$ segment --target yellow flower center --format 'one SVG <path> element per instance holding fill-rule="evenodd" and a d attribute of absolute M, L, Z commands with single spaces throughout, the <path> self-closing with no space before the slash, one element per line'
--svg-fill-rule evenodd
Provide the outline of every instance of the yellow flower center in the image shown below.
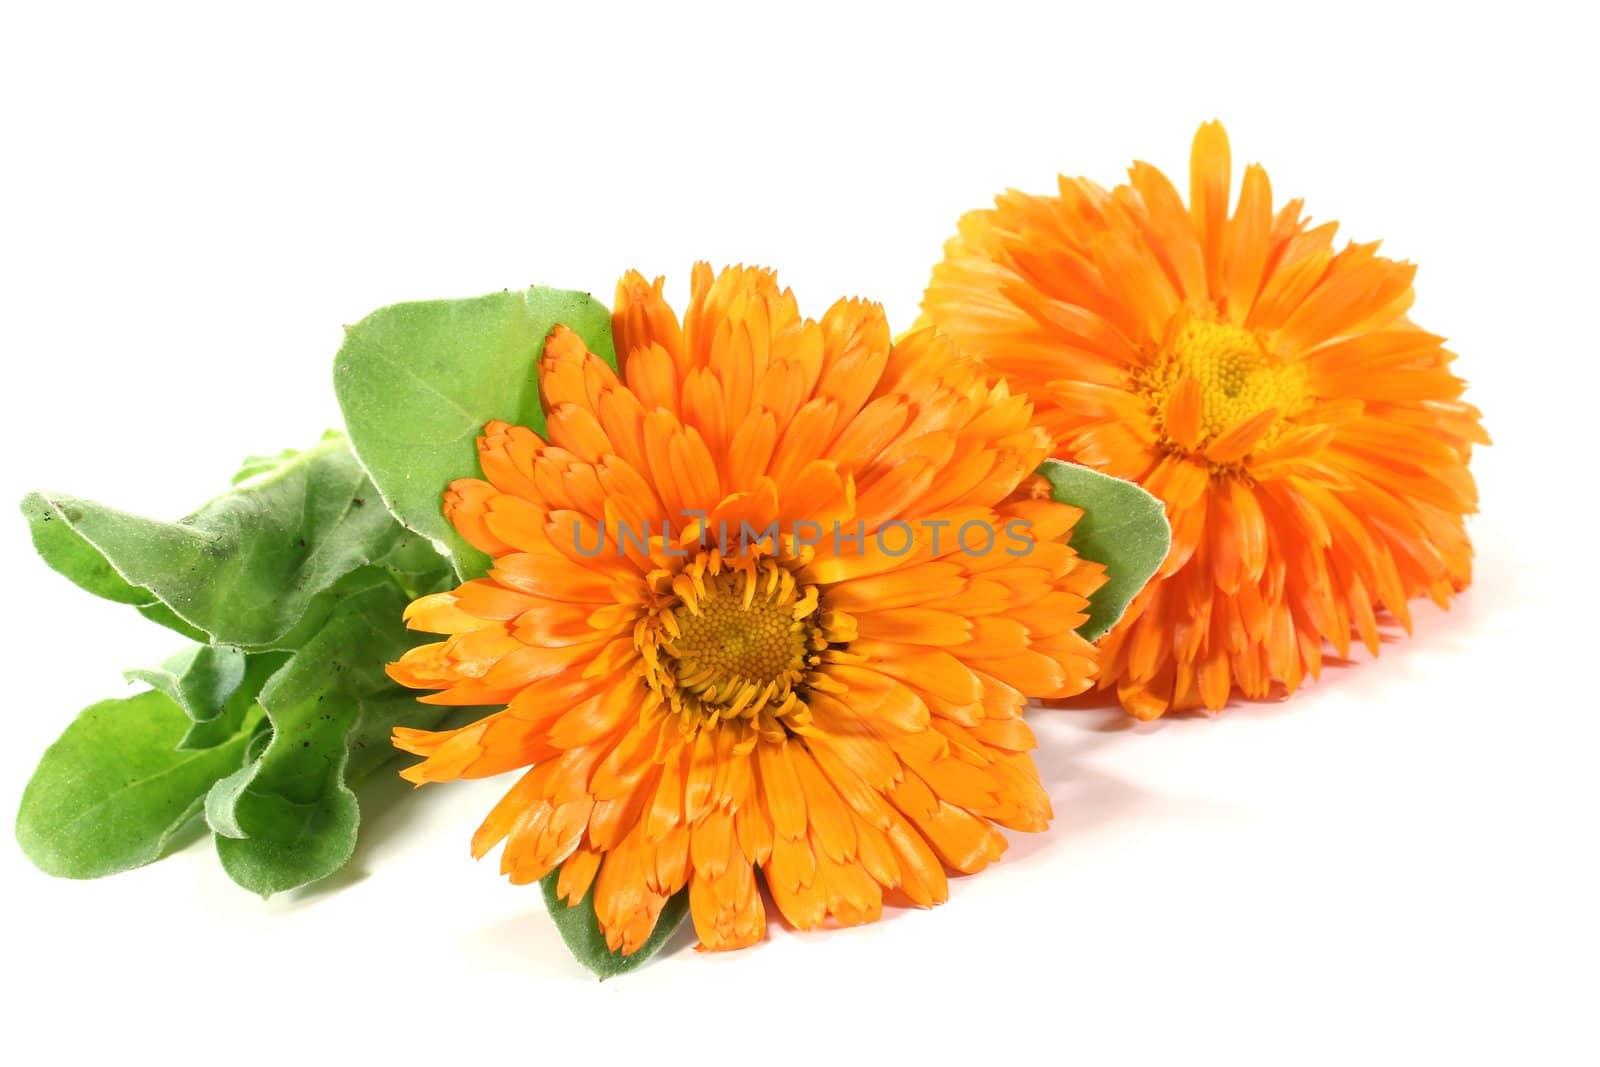
<path fill-rule="evenodd" d="M 1152 403 L 1163 444 L 1182 452 L 1203 452 L 1214 443 L 1270 411 L 1274 416 L 1253 429 L 1260 431 L 1246 445 L 1251 451 L 1269 445 L 1279 436 L 1288 420 L 1305 408 L 1307 401 L 1304 368 L 1277 360 L 1259 333 L 1234 324 L 1191 317 L 1180 325 L 1154 361 L 1137 379 L 1136 386 Z"/>
<path fill-rule="evenodd" d="M 818 602 L 814 587 L 809 587 L 797 598 L 792 578 L 779 566 L 764 567 L 765 582 L 750 574 L 725 572 L 704 583 L 704 598 L 692 596 L 667 616 L 677 624 L 678 633 L 664 642 L 664 649 L 679 662 L 678 683 L 691 691 L 709 693 L 730 683 L 740 687 L 798 682 L 802 674 L 815 626 L 810 620 Z"/>
<path fill-rule="evenodd" d="M 715 552 L 704 552 L 676 574 L 659 576 L 667 594 L 661 606 L 641 622 L 634 638 L 646 664 L 645 681 L 681 719 L 685 730 L 733 719 L 752 719 L 762 733 L 777 736 L 806 712 L 802 697 L 810 676 L 831 645 L 846 643 L 855 636 L 853 620 L 841 613 L 823 611 L 816 586 L 799 583 L 790 567 L 772 556 L 730 560 Z"/>

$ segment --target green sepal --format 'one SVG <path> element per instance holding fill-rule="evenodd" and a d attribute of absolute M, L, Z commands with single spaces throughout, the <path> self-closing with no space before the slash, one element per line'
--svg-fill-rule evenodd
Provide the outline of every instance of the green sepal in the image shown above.
<path fill-rule="evenodd" d="M 349 329 L 335 361 L 334 384 L 352 446 L 390 509 L 403 524 L 448 553 L 460 578 L 480 577 L 487 569 L 488 557 L 467 543 L 446 521 L 441 510 L 442 494 L 453 480 L 478 474 L 476 439 L 490 420 L 502 420 L 544 433 L 545 418 L 539 395 L 537 366 L 547 335 L 560 323 L 575 331 L 593 353 L 616 366 L 609 310 L 586 293 L 539 287 L 472 298 L 397 304 L 377 310 Z"/>
<path fill-rule="evenodd" d="M 570 906 L 558 896 L 559 867 L 540 881 L 548 912 L 563 940 L 575 958 L 602 981 L 637 968 L 657 953 L 688 915 L 688 890 L 681 890 L 665 902 L 650 935 L 636 952 L 626 955 L 610 950 L 593 908 L 593 886 L 578 903 Z"/>
<path fill-rule="evenodd" d="M 1087 640 L 1098 640 L 1118 622 L 1133 599 L 1154 575 L 1169 551 L 1171 534 L 1162 502 L 1139 486 L 1086 467 L 1048 459 L 1037 471 L 1051 483 L 1053 500 L 1081 508 L 1085 512 L 1073 529 L 1070 543 L 1081 557 L 1106 565 L 1107 583 L 1090 596 L 1089 618 L 1077 630 Z"/>

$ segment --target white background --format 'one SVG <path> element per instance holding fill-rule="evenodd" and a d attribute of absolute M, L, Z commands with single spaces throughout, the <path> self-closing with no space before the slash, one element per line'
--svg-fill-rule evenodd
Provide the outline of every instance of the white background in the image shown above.
<path fill-rule="evenodd" d="M 203 841 L 152 867 L 96 883 L 52 881 L 0 841 L 4 1040 L 9 1063 L 100 1056 L 181 1063 L 450 1054 L 452 1062 L 725 1062 L 737 1059 L 1117 1063 L 1594 1062 L 1596 975 L 1595 485 L 1596 227 L 1593 32 L 1556 5 L 1324 5 L 1312 16 L 1291 5 L 1013 5 L 988 1 L 960 6 L 793 3 L 644 13 L 596 3 L 345 12 L 337 7 L 15 4 L 0 22 L 0 385 L 4 499 L 40 486 L 174 518 L 221 488 L 242 455 L 307 444 L 337 420 L 328 374 L 342 325 L 385 303 L 545 283 L 609 293 L 627 266 L 684 280 L 693 258 L 776 265 L 813 315 L 842 293 L 877 297 L 904 327 L 955 217 L 1008 185 L 1047 191 L 1061 169 L 1112 184 L 1139 157 L 1183 179 L 1193 127 L 1214 116 L 1228 124 L 1236 163 L 1265 162 L 1276 192 L 1420 265 L 1416 318 L 1449 337 L 1497 444 L 1479 455 L 1478 582 L 1448 615 L 1427 608 L 1377 662 L 1337 668 L 1291 702 L 1133 728 L 1112 709 L 1034 714 L 1057 823 L 978 878 L 956 881 L 950 904 L 855 931 L 774 936 L 750 952 L 707 957 L 679 937 L 670 953 L 632 976 L 598 986 L 565 954 L 537 896 L 467 858 L 467 837 L 507 781 L 378 792 L 353 866 L 329 885 L 263 903 L 229 884 Z M 35 759 L 81 706 L 126 691 L 119 671 L 159 661 L 173 641 L 126 609 L 84 595 L 36 562 L 18 517 L 0 523 L 5 694 L 0 800 L 12 812 Z"/>

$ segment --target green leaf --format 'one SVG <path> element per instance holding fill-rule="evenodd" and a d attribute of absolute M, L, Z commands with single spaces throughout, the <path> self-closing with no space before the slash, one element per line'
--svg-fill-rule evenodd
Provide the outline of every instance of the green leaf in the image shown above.
<path fill-rule="evenodd" d="M 424 595 L 453 588 L 456 583 L 452 566 L 434 548 L 424 537 L 406 530 L 401 539 L 389 553 L 375 562 L 388 573 L 407 595 L 408 601 Z"/>
<path fill-rule="evenodd" d="M 1089 618 L 1077 631 L 1091 641 L 1099 639 L 1113 627 L 1164 560 L 1170 547 L 1170 532 L 1162 502 L 1138 486 L 1079 465 L 1048 459 L 1038 471 L 1050 482 L 1054 500 L 1081 508 L 1085 513 L 1073 529 L 1071 543 L 1080 556 L 1106 565 L 1108 582 L 1091 597 Z"/>
<path fill-rule="evenodd" d="M 302 454 L 301 450 L 286 449 L 274 454 L 248 456 L 230 482 L 234 486 L 239 486 L 257 477 L 274 471 Z M 335 431 L 327 431 L 323 437 L 324 443 L 342 436 Z"/>
<path fill-rule="evenodd" d="M 90 873 L 106 873 L 155 858 L 178 825 L 205 804 L 225 867 L 236 881 L 264 895 L 324 877 L 349 859 L 360 818 L 351 785 L 396 755 L 388 739 L 394 724 L 433 726 L 446 712 L 422 704 L 386 677 L 383 667 L 420 639 L 405 629 L 401 614 L 410 598 L 446 587 L 454 580 L 449 562 L 390 515 L 344 439 L 334 433 L 313 449 L 247 460 L 232 489 L 177 523 L 159 523 L 67 497 L 33 494 L 23 502 L 36 545 L 48 564 L 93 593 L 138 607 L 146 615 L 202 642 L 154 669 L 128 672 L 156 690 L 132 699 L 136 712 L 116 720 L 122 732 L 80 730 L 81 744 L 54 748 L 40 768 L 41 782 L 60 780 L 75 764 L 104 775 L 126 748 L 188 791 L 124 833 L 123 853 L 69 864 L 50 853 L 52 800 L 37 801 L 19 817 L 19 836 L 41 841 L 38 863 Z M 139 729 L 159 732 L 159 744 L 131 735 Z"/>
<path fill-rule="evenodd" d="M 466 543 L 448 524 L 441 512 L 442 495 L 452 480 L 478 474 L 475 439 L 488 421 L 500 419 L 544 432 L 536 368 L 547 335 L 559 323 L 573 328 L 595 354 L 615 365 L 609 311 L 586 293 L 539 287 L 467 299 L 404 303 L 380 309 L 350 328 L 335 361 L 335 388 L 352 446 L 393 513 L 408 527 L 446 551 L 461 578 L 480 576 L 487 568 L 487 557 Z"/>
<path fill-rule="evenodd" d="M 29 859 L 48 874 L 74 878 L 100 877 L 144 865 L 162 856 L 176 833 L 200 810 L 203 798 L 214 782 L 238 768 L 247 744 L 262 716 L 258 709 L 240 721 L 232 735 L 210 748 L 183 752 L 176 747 L 192 724 L 184 710 L 163 692 L 148 691 L 129 698 L 103 701 L 86 708 L 46 752 L 23 794 L 16 827 L 17 840 Z"/>
<path fill-rule="evenodd" d="M 540 881 L 547 909 L 563 940 L 576 959 L 603 981 L 637 968 L 657 953 L 688 914 L 688 893 L 686 889 L 669 898 L 663 906 L 653 930 L 643 945 L 630 956 L 611 951 L 599 926 L 593 904 L 593 887 L 577 904 L 569 906 L 558 894 L 559 868 Z"/>
<path fill-rule="evenodd" d="M 30 524 L 30 533 L 36 549 L 48 565 L 91 593 L 111 601 L 133 605 L 148 618 L 195 641 L 205 643 L 208 635 L 181 619 L 147 590 L 131 584 L 120 575 L 104 554 L 74 529 L 73 524 L 55 503 L 41 494 L 34 493 L 23 499 L 22 510 Z"/>
<path fill-rule="evenodd" d="M 168 659 L 161 669 L 124 671 L 129 681 L 143 681 L 175 701 L 192 720 L 192 726 L 176 747 L 181 750 L 205 749 L 220 744 L 233 735 L 253 707 L 264 682 L 287 660 L 287 654 L 275 652 L 245 654 L 232 646 L 194 646 Z M 236 657 L 238 662 L 237 675 L 230 665 Z"/>
<path fill-rule="evenodd" d="M 49 565 L 90 592 L 120 602 L 138 605 L 147 615 L 195 639 L 256 649 L 278 647 L 312 609 L 318 595 L 347 574 L 394 551 L 405 536 L 402 527 L 379 505 L 375 491 L 343 439 L 333 436 L 310 450 L 271 461 L 234 489 L 176 523 L 153 521 L 68 496 L 31 494 L 22 502 L 37 548 Z"/>
<path fill-rule="evenodd" d="M 394 725 L 428 727 L 437 723 L 448 709 L 424 705 L 388 678 L 383 668 L 418 640 L 399 624 L 407 596 L 382 568 L 367 568 L 338 586 L 339 602 L 322 627 L 267 682 L 258 695 L 273 727 L 270 743 L 239 771 L 214 785 L 204 805 L 223 867 L 237 883 L 265 897 L 326 877 L 346 864 L 355 846 L 360 811 L 352 785 L 396 754 L 388 740 Z"/>
<path fill-rule="evenodd" d="M 195 724 L 205 724 L 219 718 L 244 681 L 247 657 L 241 649 L 227 645 L 194 645 L 169 658 L 160 668 L 127 670 L 123 674 L 128 680 L 142 682 L 165 694 L 181 708 Z"/>

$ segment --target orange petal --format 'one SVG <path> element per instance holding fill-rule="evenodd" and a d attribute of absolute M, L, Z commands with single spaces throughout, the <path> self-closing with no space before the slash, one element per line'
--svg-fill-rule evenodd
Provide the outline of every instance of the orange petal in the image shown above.
<path fill-rule="evenodd" d="M 1223 295 L 1217 291 L 1221 279 L 1231 185 L 1231 164 L 1228 138 L 1220 122 L 1213 121 L 1201 124 L 1194 139 L 1191 156 L 1190 211 L 1203 251 L 1211 294 L 1215 297 Z"/>

